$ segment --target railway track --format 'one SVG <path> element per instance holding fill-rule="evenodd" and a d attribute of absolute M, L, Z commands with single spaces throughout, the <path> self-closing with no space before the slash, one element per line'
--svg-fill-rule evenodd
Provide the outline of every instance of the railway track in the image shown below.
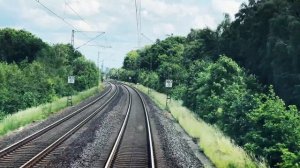
<path fill-rule="evenodd" d="M 150 167 L 155 168 L 155 162 L 153 145 L 152 138 L 151 128 L 147 109 L 143 98 L 138 91 L 128 86 L 124 85 L 127 90 L 129 94 L 129 104 L 126 115 L 117 137 L 105 165 L 105 168 L 116 167 Z"/>
<path fill-rule="evenodd" d="M 36 132 L 13 144 L 5 148 L 0 151 L 0 167 L 32 167 L 36 164 L 42 159 L 73 134 L 104 109 L 113 99 L 119 91 L 119 87 L 113 84 L 110 84 L 110 89 L 101 96 L 90 103 L 46 127 Z M 97 102 L 102 99 L 103 99 L 110 94 L 112 93 L 103 104 L 99 107 L 95 107 Z"/>

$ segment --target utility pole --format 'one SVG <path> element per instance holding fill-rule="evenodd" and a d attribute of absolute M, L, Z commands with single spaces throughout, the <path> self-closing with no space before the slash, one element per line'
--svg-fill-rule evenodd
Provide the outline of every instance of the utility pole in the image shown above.
<path fill-rule="evenodd" d="M 101 69 L 104 74 L 104 58 L 102 61 Z"/>
<path fill-rule="evenodd" d="M 71 44 L 73 47 L 74 49 L 74 36 L 75 30 L 72 30 L 71 40 Z"/>
<path fill-rule="evenodd" d="M 68 83 L 70 86 L 70 91 L 67 98 L 67 106 L 71 105 L 71 106 L 73 105 L 72 100 L 72 91 L 73 93 L 72 88 L 72 82 L 75 82 L 71 79 L 75 78 L 72 73 L 68 76 Z M 74 49 L 74 36 L 75 30 L 72 30 L 71 37 L 71 44 Z"/>
<path fill-rule="evenodd" d="M 98 70 L 99 74 L 98 75 L 98 89 L 99 91 L 100 77 L 101 73 L 99 65 L 100 57 L 100 53 L 98 50 L 98 59 L 97 57 Z"/>
<path fill-rule="evenodd" d="M 105 32 L 97 31 L 88 31 L 72 30 L 71 40 L 71 44 L 75 50 L 76 50 L 84 46 L 86 46 L 92 41 L 93 41 L 102 35 L 106 33 Z M 74 39 L 75 39 L 75 32 L 79 32 L 82 33 L 86 32 L 91 33 L 97 33 L 97 35 L 96 36 L 92 38 L 88 41 L 75 48 Z M 98 85 L 99 88 L 100 81 L 100 76 L 101 74 L 99 60 L 100 54 L 98 51 L 98 69 L 99 73 L 98 78 Z M 100 89 L 98 88 L 98 90 Z"/>
<path fill-rule="evenodd" d="M 103 58 L 101 62 L 100 59 L 100 51 L 98 51 L 97 65 L 98 67 L 99 73 L 98 84 L 101 79 L 102 82 L 103 76 L 102 76 L 104 73 L 104 60 Z M 101 68 L 100 65 L 100 61 L 101 63 Z"/>

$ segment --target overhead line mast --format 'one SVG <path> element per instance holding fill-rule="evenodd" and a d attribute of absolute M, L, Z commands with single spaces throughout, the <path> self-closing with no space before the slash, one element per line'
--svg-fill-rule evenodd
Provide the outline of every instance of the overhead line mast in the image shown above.
<path fill-rule="evenodd" d="M 141 31 L 142 27 L 141 16 L 141 0 L 135 0 L 135 6 L 136 18 L 137 34 L 137 40 L 138 48 L 140 48 L 141 42 Z"/>

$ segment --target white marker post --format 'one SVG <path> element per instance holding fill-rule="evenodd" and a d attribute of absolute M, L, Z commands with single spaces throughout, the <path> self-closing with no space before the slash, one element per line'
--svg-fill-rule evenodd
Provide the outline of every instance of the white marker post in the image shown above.
<path fill-rule="evenodd" d="M 168 88 L 172 88 L 173 80 L 167 79 L 165 82 L 165 87 Z"/>
<path fill-rule="evenodd" d="M 75 76 L 68 76 L 68 83 L 70 84 L 74 84 L 75 82 Z"/>
<path fill-rule="evenodd" d="M 168 105 L 168 101 L 171 101 L 171 94 L 169 93 L 169 89 L 172 88 L 173 82 L 173 80 L 169 79 L 168 78 L 165 82 L 165 86 L 167 89 L 167 95 L 166 104 L 166 108 Z"/>
<path fill-rule="evenodd" d="M 68 84 L 74 84 L 75 82 L 75 76 L 68 76 Z M 72 95 L 70 92 L 69 95 L 67 98 L 67 106 L 71 105 L 72 107 Z"/>

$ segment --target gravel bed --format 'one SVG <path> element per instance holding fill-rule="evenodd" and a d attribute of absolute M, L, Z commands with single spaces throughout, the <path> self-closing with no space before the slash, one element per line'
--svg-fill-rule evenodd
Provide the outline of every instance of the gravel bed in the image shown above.
<path fill-rule="evenodd" d="M 170 113 L 162 110 L 157 107 L 149 97 L 144 94 L 143 95 L 147 103 L 150 118 L 153 132 L 154 132 L 154 141 L 155 151 L 157 156 L 157 161 L 158 167 L 168 167 L 172 168 L 177 167 L 201 168 L 202 167 L 214 167 L 210 161 L 199 149 L 197 144 L 193 142 L 192 138 L 188 136 L 171 115 Z"/>
<path fill-rule="evenodd" d="M 114 107 L 103 119 L 100 125 L 102 125 L 95 131 L 94 141 L 87 144 L 80 156 L 80 157 L 72 162 L 70 167 L 76 168 L 91 167 L 104 167 L 104 165 L 111 149 L 113 144 L 109 142 L 113 142 L 117 135 L 119 129 L 123 122 L 126 113 L 127 103 L 128 105 L 128 100 L 126 96 L 124 96 L 120 103 L 115 106 Z"/>
<path fill-rule="evenodd" d="M 38 165 L 38 167 L 100 167 L 105 163 L 110 147 L 110 143 L 114 139 L 119 128 L 123 120 L 125 112 L 124 109 L 127 103 L 126 96 L 123 96 L 125 90 L 121 89 L 112 102 L 101 112 L 97 115 L 89 122 L 82 128 L 73 135 L 66 141 L 62 144 L 44 159 L 45 161 Z"/>

